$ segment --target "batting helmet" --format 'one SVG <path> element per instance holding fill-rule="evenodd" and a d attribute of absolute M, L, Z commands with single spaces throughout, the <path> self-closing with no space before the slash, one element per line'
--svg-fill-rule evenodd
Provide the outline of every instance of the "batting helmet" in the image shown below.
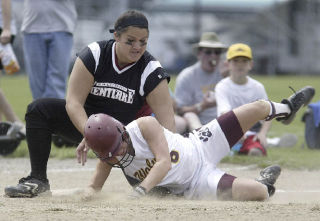
<path fill-rule="evenodd" d="M 97 156 L 99 159 L 106 160 L 112 157 L 116 153 L 122 142 L 122 134 L 124 131 L 124 126 L 117 120 L 109 115 L 100 113 L 101 114 L 95 114 L 90 116 L 86 123 L 85 128 L 84 135 L 87 143 Z"/>

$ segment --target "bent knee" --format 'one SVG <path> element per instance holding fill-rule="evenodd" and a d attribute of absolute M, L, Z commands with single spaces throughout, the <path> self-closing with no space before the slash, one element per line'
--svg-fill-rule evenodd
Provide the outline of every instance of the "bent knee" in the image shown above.
<path fill-rule="evenodd" d="M 31 114 L 38 112 L 39 112 L 42 101 L 42 99 L 38 99 L 33 101 L 27 106 L 26 117 L 27 117 Z"/>
<path fill-rule="evenodd" d="M 269 102 L 266 100 L 260 99 L 254 102 L 256 104 L 256 108 L 260 110 L 263 110 L 269 107 Z"/>

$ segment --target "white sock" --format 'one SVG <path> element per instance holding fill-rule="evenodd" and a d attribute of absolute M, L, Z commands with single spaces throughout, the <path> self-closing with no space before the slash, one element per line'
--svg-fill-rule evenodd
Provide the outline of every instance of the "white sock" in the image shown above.
<path fill-rule="evenodd" d="M 286 104 L 273 102 L 272 101 L 268 101 L 268 104 L 270 105 L 270 109 L 269 116 L 264 120 L 270 121 L 268 120 L 272 120 L 275 117 L 285 117 L 291 113 L 290 107 Z"/>
<path fill-rule="evenodd" d="M 271 101 L 274 105 L 275 109 L 275 113 L 276 115 L 283 114 L 290 114 L 291 112 L 290 107 L 286 104 L 273 102 Z M 272 108 L 270 103 L 269 102 L 270 106 L 270 111 L 269 115 L 273 114 L 272 113 Z"/>

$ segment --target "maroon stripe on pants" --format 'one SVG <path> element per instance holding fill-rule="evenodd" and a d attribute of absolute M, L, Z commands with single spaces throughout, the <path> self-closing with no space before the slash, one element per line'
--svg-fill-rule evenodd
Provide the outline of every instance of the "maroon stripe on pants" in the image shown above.
<path fill-rule="evenodd" d="M 232 198 L 232 187 L 233 183 L 236 178 L 235 176 L 230 175 L 226 173 L 221 177 L 221 178 L 218 184 L 217 189 L 217 198 L 220 200 L 231 200 Z"/>
<path fill-rule="evenodd" d="M 236 116 L 233 111 L 230 111 L 226 113 L 217 118 L 217 120 L 229 144 L 230 148 L 239 141 L 242 136 L 243 136 L 243 132 L 239 122 Z"/>

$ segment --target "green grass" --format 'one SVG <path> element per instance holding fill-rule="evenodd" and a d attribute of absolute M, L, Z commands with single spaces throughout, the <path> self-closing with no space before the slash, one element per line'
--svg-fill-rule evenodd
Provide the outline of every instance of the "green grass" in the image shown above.
<path fill-rule="evenodd" d="M 32 100 L 32 96 L 29 87 L 28 77 L 25 75 L 14 75 L 12 76 L 2 75 L 0 81 L 0 87 L 3 91 L 7 99 L 14 110 L 18 117 L 24 121 L 24 115 L 26 111 L 27 106 Z M 75 148 L 58 148 L 53 144 L 52 149 L 50 156 L 55 157 L 60 159 L 69 158 L 75 158 Z M 14 153 L 7 157 L 27 157 L 29 153 L 28 152 L 27 144 L 25 140 L 21 142 L 21 143 L 17 149 Z M 90 152 L 88 156 L 90 157 L 94 157 L 93 153 Z"/>
<path fill-rule="evenodd" d="M 305 109 L 305 108 L 298 113 L 294 122 L 290 125 L 286 126 L 275 121 L 272 125 L 269 135 L 271 137 L 280 136 L 286 133 L 293 133 L 297 135 L 299 140 L 296 146 L 288 148 L 268 148 L 268 157 L 258 157 L 238 156 L 226 157 L 222 162 L 229 163 L 240 164 L 244 165 L 251 164 L 256 164 L 262 167 L 273 163 L 277 163 L 288 168 L 295 168 L 320 169 L 320 165 L 319 161 L 320 157 L 320 150 L 309 150 L 304 143 L 304 123 L 300 120 Z M 311 85 L 320 91 L 320 76 L 262 76 L 254 75 L 252 77 L 263 83 L 270 99 L 276 101 L 281 101 L 281 99 L 289 96 L 293 92 L 288 88 L 290 86 L 297 90 L 306 85 Z M 0 82 L 0 87 L 4 92 L 7 98 L 15 111 L 20 118 L 23 120 L 27 105 L 32 101 L 27 75 L 18 75 L 8 76 L 2 75 Z M 51 157 L 55 157 L 61 159 L 75 157 L 75 148 L 58 148 L 52 145 Z M 8 157 L 28 157 L 28 152 L 26 143 L 24 140 L 16 151 Z M 176 76 L 172 76 L 169 86 L 174 91 L 175 82 Z M 318 101 L 320 98 L 317 91 L 316 94 L 312 102 Z M 91 151 L 88 157 L 94 157 Z"/>

